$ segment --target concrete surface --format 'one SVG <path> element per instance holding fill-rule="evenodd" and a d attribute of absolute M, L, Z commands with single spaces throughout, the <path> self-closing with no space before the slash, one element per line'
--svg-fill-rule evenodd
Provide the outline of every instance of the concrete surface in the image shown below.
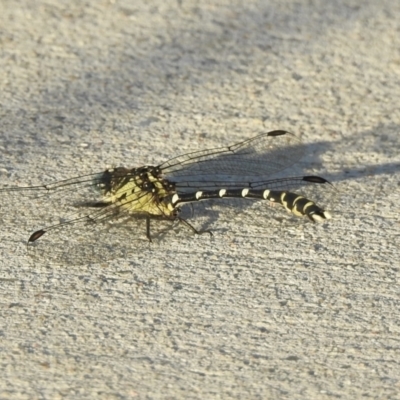
<path fill-rule="evenodd" d="M 34 199 L 29 194 L 1 192 L 0 290 L 1 302 L 0 333 L 1 368 L 0 399 L 400 399 L 400 255 L 399 248 L 400 224 L 400 2 L 387 0 L 281 1 L 111 1 L 1 0 L 0 5 L 0 169 L 2 186 L 38 184 L 104 169 L 108 165 L 136 166 L 160 162 L 187 151 L 233 143 L 267 130 L 286 129 L 296 134 L 306 146 L 306 153 L 296 170 L 322 175 L 334 183 L 339 193 L 332 197 L 333 221 L 322 225 L 281 223 L 279 208 L 261 221 L 248 215 L 216 230 L 213 238 L 179 233 L 151 246 L 135 248 L 134 232 L 122 229 L 106 241 L 102 234 L 94 244 L 93 258 L 63 265 L 52 260 L 52 236 L 46 237 L 49 257 L 31 257 L 24 244 L 31 231 L 67 215 L 68 196 L 54 201 L 45 196 Z M 79 231 L 61 238 L 69 254 L 82 242 Z"/>

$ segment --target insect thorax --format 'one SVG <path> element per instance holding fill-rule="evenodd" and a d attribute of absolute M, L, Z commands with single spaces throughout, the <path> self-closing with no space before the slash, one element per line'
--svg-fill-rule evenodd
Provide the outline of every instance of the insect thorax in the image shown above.
<path fill-rule="evenodd" d="M 176 192 L 174 183 L 170 182 L 162 177 L 162 173 L 160 168 L 152 166 L 144 166 L 144 167 L 128 169 L 129 168 L 120 167 L 106 170 L 98 179 L 98 186 L 101 190 L 105 201 L 109 203 L 113 203 L 124 209 L 133 213 L 138 213 L 149 214 L 159 216 L 173 216 L 177 213 L 170 199 Z"/>

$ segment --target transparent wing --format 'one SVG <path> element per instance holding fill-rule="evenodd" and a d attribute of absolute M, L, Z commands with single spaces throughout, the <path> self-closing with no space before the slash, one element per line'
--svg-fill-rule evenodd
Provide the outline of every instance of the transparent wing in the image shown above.
<path fill-rule="evenodd" d="M 78 265 L 90 262 L 100 262 L 136 254 L 139 250 L 151 247 L 146 236 L 146 222 L 142 215 L 134 215 L 115 204 L 102 204 L 102 198 L 97 189 L 98 173 L 41 186 L 22 188 L 4 188 L 0 190 L 0 219 L 2 226 L 2 240 L 12 252 L 14 248 L 23 247 L 24 254 L 28 238 L 36 233 L 40 239 L 29 244 L 28 253 L 34 261 L 42 264 L 57 263 L 64 265 Z M 160 219 L 151 223 L 151 231 L 153 239 L 160 239 L 170 233 L 173 221 Z M 41 235 L 40 230 L 47 233 Z"/>
<path fill-rule="evenodd" d="M 0 188 L 1 204 L 6 203 L 5 198 L 7 196 L 12 196 L 22 198 L 39 198 L 49 194 L 58 193 L 64 197 L 69 203 L 73 202 L 74 198 L 78 198 L 82 201 L 82 196 L 93 196 L 96 192 L 99 193 L 96 188 L 100 182 L 101 173 L 90 174 L 40 185 L 27 187 L 6 187 Z"/>
<path fill-rule="evenodd" d="M 167 179 L 174 181 L 178 188 L 210 189 L 214 188 L 222 183 L 231 187 L 245 187 L 248 182 L 272 175 L 289 167 L 300 159 L 304 152 L 303 146 L 296 137 L 288 132 L 279 130 L 265 133 L 231 146 L 199 151 L 179 156 L 171 159 L 159 166 L 163 171 Z"/>
<path fill-rule="evenodd" d="M 53 220 L 58 218 L 59 222 L 47 226 L 44 230 L 67 229 L 67 226 L 82 224 L 83 225 L 92 225 L 104 222 L 110 222 L 123 219 L 130 216 L 137 217 L 141 215 L 140 210 L 134 212 L 136 202 L 140 202 L 143 208 L 147 202 L 155 202 L 154 198 L 145 191 L 134 198 L 131 202 L 127 201 L 124 202 L 125 207 L 121 207 L 120 203 L 109 200 L 103 197 L 101 189 L 103 173 L 91 174 L 38 186 L 26 187 L 13 187 L 0 189 L 1 204 L 3 209 L 8 205 L 20 203 L 25 199 L 31 205 L 36 207 L 33 218 L 43 220 L 44 216 L 49 214 L 49 210 L 53 209 Z M 119 189 L 119 196 L 127 195 L 132 187 L 125 189 Z M 134 171 L 127 171 L 124 176 L 127 180 L 134 175 Z M 68 213 L 68 218 L 62 218 L 66 211 L 74 210 Z"/>

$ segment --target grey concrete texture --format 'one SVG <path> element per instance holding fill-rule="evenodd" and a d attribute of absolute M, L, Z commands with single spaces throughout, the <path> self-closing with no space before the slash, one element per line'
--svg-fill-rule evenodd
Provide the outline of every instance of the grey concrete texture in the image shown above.
<path fill-rule="evenodd" d="M 30 193 L 0 191 L 0 300 L 0 399 L 400 399 L 400 216 L 400 1 L 314 0 L 123 1 L 113 0 L 0 0 L 0 171 L 2 187 L 34 185 L 104 170 L 107 165 L 136 166 L 159 163 L 181 153 L 235 143 L 269 130 L 284 129 L 294 133 L 305 145 L 305 157 L 293 168 L 294 173 L 322 175 L 335 185 L 326 207 L 332 209 L 333 219 L 325 225 L 287 219 L 285 210 L 277 207 L 265 213 L 245 209 L 235 218 L 215 221 L 214 238 L 179 230 L 154 243 L 137 246 L 137 236 L 144 238 L 144 230 L 117 226 L 111 234 L 70 230 L 56 242 L 50 234 L 43 237 L 43 254 L 31 256 L 25 242 L 33 230 L 62 221 L 74 212 L 68 205 L 69 195 L 32 197 Z M 91 241 L 89 254 L 85 253 L 85 236 Z M 61 252 L 68 262 L 56 261 Z"/>

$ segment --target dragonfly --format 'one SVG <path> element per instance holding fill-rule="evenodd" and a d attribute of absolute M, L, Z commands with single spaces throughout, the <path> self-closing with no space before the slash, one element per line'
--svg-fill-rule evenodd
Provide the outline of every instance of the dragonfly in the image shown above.
<path fill-rule="evenodd" d="M 289 177 L 272 177 L 296 162 L 302 157 L 304 149 L 300 141 L 292 134 L 282 129 L 262 133 L 254 137 L 229 146 L 191 152 L 174 157 L 158 165 L 147 165 L 133 168 L 125 167 L 108 168 L 98 173 L 85 175 L 41 185 L 26 187 L 8 187 L 0 189 L 0 192 L 15 193 L 29 192 L 45 194 L 58 194 L 64 202 L 70 199 L 73 206 L 84 211 L 56 223 L 35 230 L 28 238 L 28 245 L 32 245 L 44 235 L 63 235 L 72 228 L 78 230 L 87 225 L 91 230 L 107 222 L 119 221 L 125 218 L 145 221 L 145 235 L 148 241 L 153 241 L 152 227 L 160 221 L 180 222 L 195 234 L 212 233 L 209 229 L 197 229 L 194 223 L 184 216 L 183 210 L 189 205 L 208 202 L 217 203 L 222 211 L 225 202 L 235 199 L 246 201 L 264 201 L 280 205 L 294 216 L 307 218 L 313 222 L 323 222 L 331 218 L 331 213 L 306 195 L 312 187 L 329 194 L 332 184 L 323 177 L 312 175 Z"/>

